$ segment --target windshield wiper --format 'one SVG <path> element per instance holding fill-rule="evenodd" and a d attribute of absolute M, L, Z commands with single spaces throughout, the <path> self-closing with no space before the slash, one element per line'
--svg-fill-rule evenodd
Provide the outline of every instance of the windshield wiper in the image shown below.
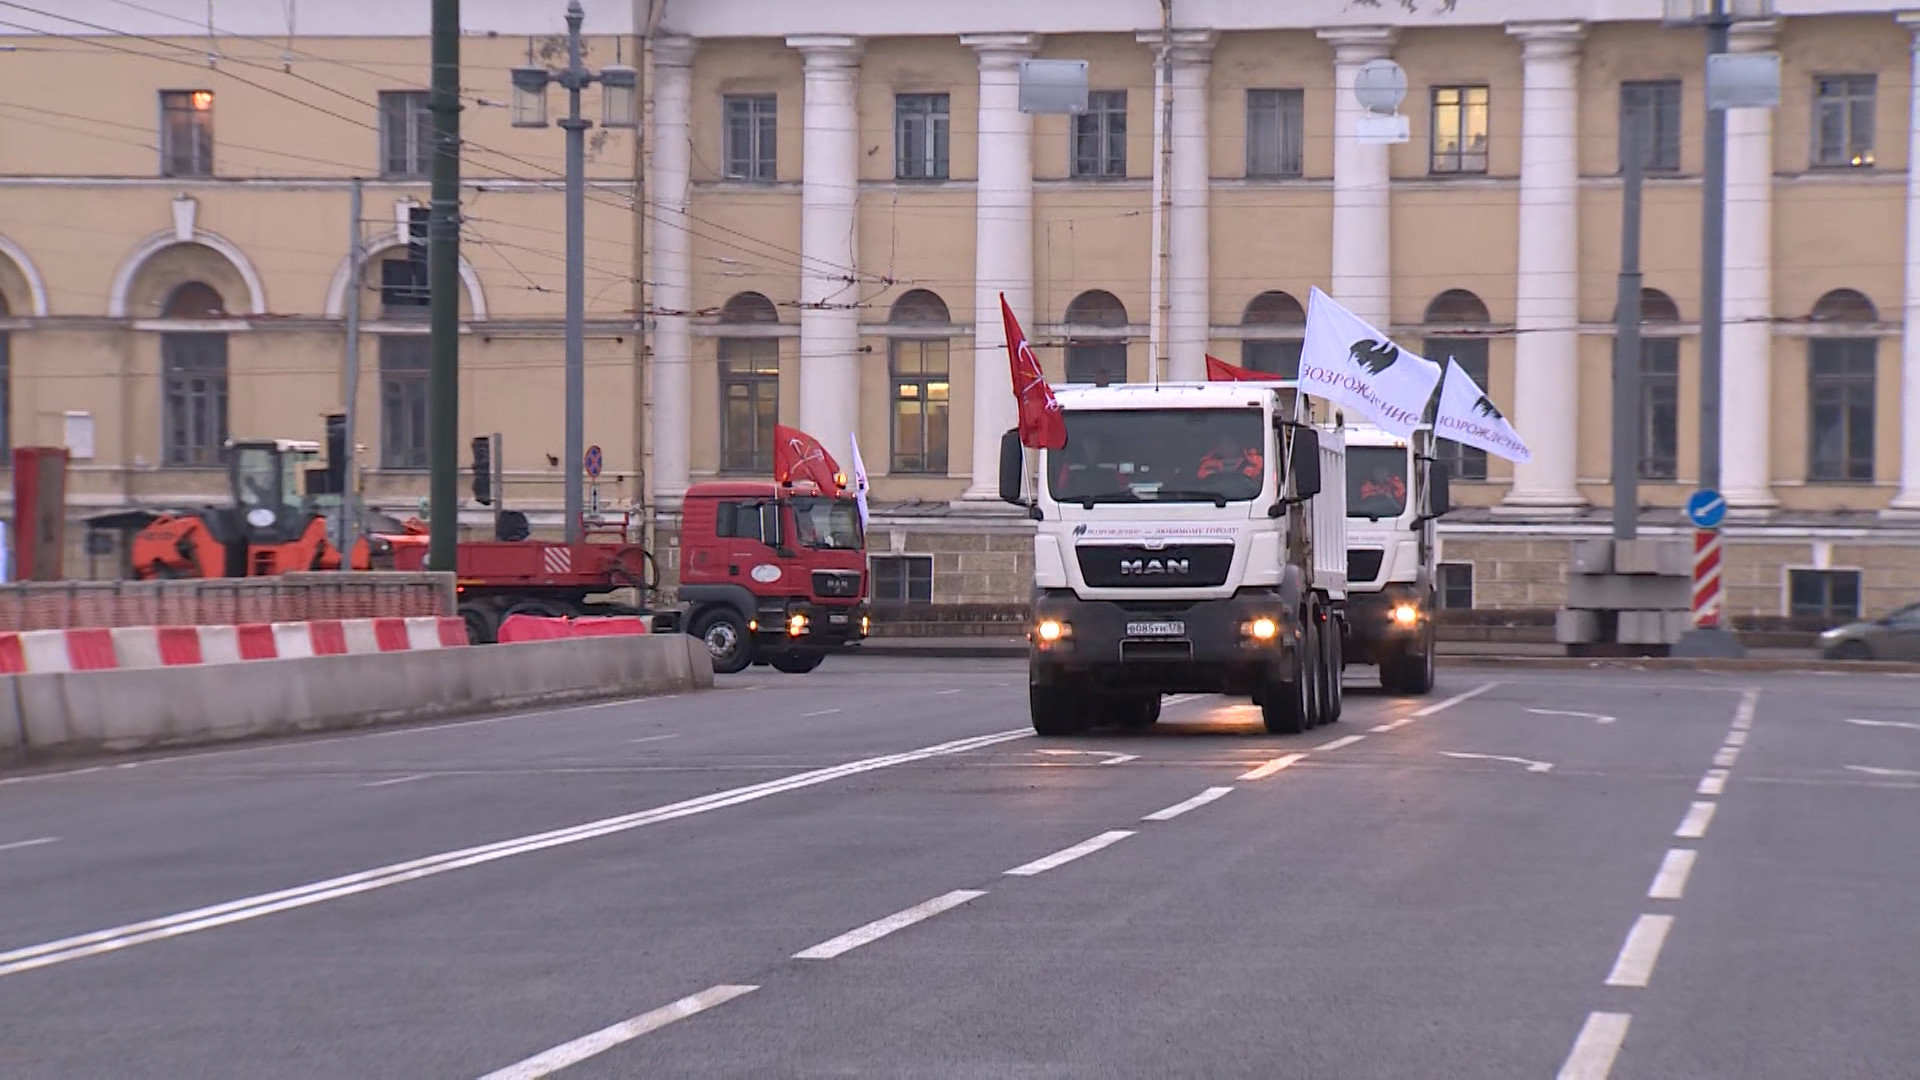
<path fill-rule="evenodd" d="M 1137 494 L 1131 491 L 1113 491 L 1107 492 L 1074 496 L 1064 501 L 1076 502 L 1084 509 L 1091 510 L 1098 503 L 1125 502 L 1137 502 L 1141 500 Z"/>
<path fill-rule="evenodd" d="M 1210 501 L 1218 508 L 1226 508 L 1229 500 L 1226 494 L 1214 491 L 1194 489 L 1170 489 L 1162 488 L 1155 493 L 1157 501 Z"/>

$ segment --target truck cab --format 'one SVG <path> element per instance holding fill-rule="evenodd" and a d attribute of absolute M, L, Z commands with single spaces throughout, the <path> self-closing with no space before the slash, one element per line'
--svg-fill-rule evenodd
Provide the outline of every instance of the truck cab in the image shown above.
<path fill-rule="evenodd" d="M 1036 522 L 1029 684 L 1031 720 L 1041 735 L 1068 735 L 1105 722 L 1134 728 L 1155 723 L 1164 693 L 1246 693 L 1261 705 L 1268 730 L 1292 734 L 1335 719 L 1340 711 L 1339 633 L 1346 567 L 1344 542 L 1345 450 L 1341 431 L 1312 423 L 1304 397 L 1289 405 L 1274 384 L 1200 383 L 1057 388 L 1067 434 L 1064 448 L 1034 452 L 1038 473 L 1029 483 L 1026 454 L 1015 431 L 1002 438 L 1001 498 L 1026 508 Z"/>
<path fill-rule="evenodd" d="M 1348 427 L 1346 664 L 1378 665 L 1383 687 L 1393 693 L 1426 694 L 1434 683 L 1437 603 L 1435 521 L 1449 510 L 1447 466 L 1433 459 L 1431 428 L 1417 428 L 1409 440 L 1367 424 Z"/>
<path fill-rule="evenodd" d="M 870 630 L 865 542 L 857 504 L 848 496 L 820 492 L 811 485 L 716 481 L 692 485 L 685 497 L 681 538 L 679 600 L 686 605 L 687 630 L 707 643 L 717 673 L 735 673 L 757 662 L 791 674 L 814 670 L 829 652 L 855 647 Z"/>

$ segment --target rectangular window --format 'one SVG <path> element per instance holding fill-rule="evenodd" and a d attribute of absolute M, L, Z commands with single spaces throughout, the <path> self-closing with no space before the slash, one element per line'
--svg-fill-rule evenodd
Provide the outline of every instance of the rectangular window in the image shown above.
<path fill-rule="evenodd" d="M 932 603 L 933 593 L 933 557 L 925 555 L 870 556 L 870 599 L 876 606 Z"/>
<path fill-rule="evenodd" d="M 764 473 L 772 471 L 774 427 L 778 416 L 779 378 L 778 340 L 771 338 L 723 338 L 718 342 L 721 398 L 721 471 L 737 473 Z"/>
<path fill-rule="evenodd" d="M 1680 80 L 1623 82 L 1620 87 L 1620 133 L 1619 156 L 1623 169 L 1632 149 L 1632 141 L 1637 134 L 1643 148 L 1642 167 L 1649 172 L 1677 172 L 1681 166 L 1681 121 L 1684 87 Z"/>
<path fill-rule="evenodd" d="M 772 183 L 777 177 L 777 95 L 727 95 L 723 97 L 724 149 L 724 174 L 727 179 Z"/>
<path fill-rule="evenodd" d="M 392 179 L 417 179 L 430 174 L 433 145 L 431 115 L 428 109 L 429 93 L 422 91 L 381 91 L 379 95 L 379 129 L 382 176 Z"/>
<path fill-rule="evenodd" d="M 161 118 L 160 135 L 161 174 L 167 177 L 209 177 L 213 175 L 213 93 L 208 90 L 162 91 L 160 95 Z"/>
<path fill-rule="evenodd" d="M 1277 178 L 1302 176 L 1303 170 L 1304 120 L 1303 91 L 1298 89 L 1249 89 L 1247 93 L 1247 148 L 1246 175 L 1250 178 Z"/>
<path fill-rule="evenodd" d="M 1076 178 L 1105 179 L 1125 178 L 1127 171 L 1127 91 L 1089 91 L 1087 110 L 1073 118 L 1072 176 Z"/>
<path fill-rule="evenodd" d="M 429 467 L 429 392 L 430 338 L 422 334 L 385 335 L 379 338 L 379 362 L 381 393 L 381 468 L 387 470 L 423 470 Z"/>
<path fill-rule="evenodd" d="M 1485 174 L 1488 170 L 1489 110 L 1489 88 L 1484 86 L 1457 86 L 1432 88 L 1431 131 L 1431 172 L 1435 174 Z"/>
<path fill-rule="evenodd" d="M 1813 339 L 1809 346 L 1809 480 L 1832 482 L 1872 482 L 1874 473 L 1877 340 L 1872 338 Z"/>
<path fill-rule="evenodd" d="M 227 437 L 228 377 L 227 338 L 224 333 L 163 333 L 162 342 L 164 465 L 175 467 L 218 467 L 221 463 Z"/>
<path fill-rule="evenodd" d="M 1856 621 L 1860 616 L 1861 574 L 1856 570 L 1831 570 L 1791 569 L 1788 573 L 1788 614 L 1793 619 L 1819 623 L 1824 627 Z"/>
<path fill-rule="evenodd" d="M 1429 337 L 1423 343 L 1424 355 L 1443 365 L 1448 357 L 1457 360 L 1464 371 L 1482 388 L 1489 391 L 1489 352 L 1487 338 L 1463 338 Z M 1435 458 L 1447 465 L 1451 478 L 1466 481 L 1484 481 L 1488 479 L 1488 456 L 1486 451 L 1445 439 L 1436 441 Z"/>
<path fill-rule="evenodd" d="M 895 115 L 896 157 L 896 179 L 943 180 L 948 178 L 950 130 L 949 94 L 896 94 Z"/>
<path fill-rule="evenodd" d="M 1649 480 L 1675 480 L 1678 474 L 1679 340 L 1675 338 L 1649 338 L 1641 341 L 1642 447 L 1640 457 L 1640 477 Z"/>
<path fill-rule="evenodd" d="M 1442 609 L 1457 610 L 1472 609 L 1474 605 L 1473 588 L 1473 563 L 1442 563 L 1437 568 L 1437 586 L 1439 605 Z"/>
<path fill-rule="evenodd" d="M 1874 163 L 1874 134 L 1876 75 L 1817 76 L 1814 81 L 1813 164 L 1818 167 L 1843 168 L 1871 167 Z"/>
<path fill-rule="evenodd" d="M 1303 340 L 1255 340 L 1249 339 L 1242 342 L 1242 366 L 1252 370 L 1280 376 L 1285 379 L 1292 380 L 1298 379 Z"/>
<path fill-rule="evenodd" d="M 950 341 L 944 340 L 895 340 L 891 347 L 892 417 L 891 472 L 945 474 L 948 469 L 950 402 Z"/>

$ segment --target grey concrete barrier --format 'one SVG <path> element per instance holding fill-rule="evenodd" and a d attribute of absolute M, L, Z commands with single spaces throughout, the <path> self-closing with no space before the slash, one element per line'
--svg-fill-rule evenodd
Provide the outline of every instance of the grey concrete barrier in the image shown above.
<path fill-rule="evenodd" d="M 0 752 L 5 752 L 8 721 L 18 733 L 16 755 L 127 751 L 437 719 L 517 708 L 634 697 L 712 688 L 714 678 L 705 643 L 683 634 L 576 639 L 508 645 L 126 670 L 7 676 L 13 717 L 0 705 Z"/>

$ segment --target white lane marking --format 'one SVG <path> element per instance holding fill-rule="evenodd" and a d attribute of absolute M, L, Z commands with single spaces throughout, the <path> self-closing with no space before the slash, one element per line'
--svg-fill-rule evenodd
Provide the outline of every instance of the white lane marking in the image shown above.
<path fill-rule="evenodd" d="M 628 741 L 632 744 L 640 744 L 670 739 L 678 736 L 678 733 L 666 733 L 637 738 Z"/>
<path fill-rule="evenodd" d="M 1699 782 L 1697 789 L 1697 794 L 1718 796 L 1724 792 L 1726 782 L 1730 774 L 1726 768 L 1714 768 L 1708 770 Z"/>
<path fill-rule="evenodd" d="M 1232 786 L 1211 787 L 1193 797 L 1145 816 L 1142 820 L 1149 821 L 1167 821 L 1220 798 L 1234 790 Z"/>
<path fill-rule="evenodd" d="M 1889 777 L 1920 777 L 1920 771 L 1892 768 L 1877 767 L 1858 765 L 1846 765 L 1847 769 L 1869 775 Z"/>
<path fill-rule="evenodd" d="M 428 774 L 416 773 L 364 784 L 362 786 L 370 788 L 398 785 L 426 778 Z"/>
<path fill-rule="evenodd" d="M 736 805 L 870 771 L 958 753 L 1030 736 L 1031 729 L 1017 729 L 819 769 L 629 814 L 418 859 L 172 915 L 0 953 L 0 977 L 88 957 L 370 891 L 518 855 L 579 842 Z"/>
<path fill-rule="evenodd" d="M 1409 717 L 1394 721 L 1380 724 L 1368 729 L 1368 733 L 1374 734 L 1391 732 L 1412 722 L 1412 718 Z"/>
<path fill-rule="evenodd" d="M 720 985 L 687 997 L 629 1020 L 608 1027 L 487 1075 L 481 1080 L 538 1080 L 677 1021 L 711 1009 L 759 988 L 746 985 Z"/>
<path fill-rule="evenodd" d="M 1303 753 L 1290 753 L 1268 761 L 1241 775 L 1237 779 L 1244 781 L 1255 781 L 1267 778 L 1301 760 L 1307 755 Z"/>
<path fill-rule="evenodd" d="M 1011 876 L 1034 876 L 1098 851 L 1134 834 L 1128 830 L 1111 830 L 1081 843 L 1004 872 Z"/>
<path fill-rule="evenodd" d="M 1566 1061 L 1557 1076 L 1557 1080 L 1606 1080 L 1627 1034 L 1631 1018 L 1629 1014 L 1596 1012 L 1589 1014 Z"/>
<path fill-rule="evenodd" d="M 1369 733 L 1384 733 L 1393 731 L 1410 724 L 1417 720 L 1431 716 L 1491 690 L 1500 684 L 1496 681 L 1485 684 L 1440 702 L 1425 707 L 1397 720 L 1381 724 L 1369 729 Z"/>
<path fill-rule="evenodd" d="M 1599 724 L 1610 724 L 1616 722 L 1616 717 L 1609 715 L 1587 712 L 1529 708 L 1525 711 L 1531 714 L 1545 716 L 1553 716 L 1590 719 Z"/>
<path fill-rule="evenodd" d="M 1759 692 L 1756 688 L 1743 691 L 1742 699 L 1736 710 L 1735 718 L 1732 723 L 1732 728 L 1736 730 L 1746 730 L 1751 728 L 1757 707 Z"/>
<path fill-rule="evenodd" d="M 802 714 L 801 718 L 818 718 L 841 713 L 844 709 L 836 707 Z"/>
<path fill-rule="evenodd" d="M 1741 751 L 1740 747 L 1723 747 L 1716 752 L 1713 759 L 1714 766 L 1731 769 L 1736 763 Z"/>
<path fill-rule="evenodd" d="M 1056 748 L 1043 748 L 1033 751 L 1037 754 L 1052 756 L 1094 756 L 1107 759 L 1097 763 L 1100 765 L 1112 765 L 1137 760 L 1140 755 L 1093 750 L 1080 750 Z"/>
<path fill-rule="evenodd" d="M 1674 832 L 1674 837 L 1686 839 L 1700 839 L 1704 836 L 1717 809 L 1717 804 L 1709 801 L 1695 801 L 1691 805 L 1683 820 Z"/>
<path fill-rule="evenodd" d="M 1331 751 L 1340 749 L 1362 741 L 1366 736 L 1355 734 L 1337 738 L 1313 748 L 1316 751 Z"/>
<path fill-rule="evenodd" d="M 1120 764 L 1138 759 L 1139 755 L 1135 754 L 1119 754 L 1111 757 L 1107 760 L 1100 762 L 1101 766 L 1108 766 Z"/>
<path fill-rule="evenodd" d="M 1862 727 L 1899 728 L 1913 730 L 1920 730 L 1920 723 L 1905 721 L 1897 721 L 1855 718 L 1846 718 L 1844 722 Z"/>
<path fill-rule="evenodd" d="M 1647 894 L 1649 899 L 1672 900 L 1682 900 L 1687 882 L 1697 858 L 1697 850 L 1679 848 L 1668 850 Z"/>
<path fill-rule="evenodd" d="M 1503 762 L 1524 765 L 1529 773 L 1544 773 L 1552 771 L 1552 764 L 1521 757 L 1464 752 L 1441 751 L 1441 755 L 1459 759 L 1482 760 Z"/>
<path fill-rule="evenodd" d="M 986 895 L 984 890 L 956 890 L 887 916 L 795 954 L 793 959 L 806 960 L 832 959 L 885 936 Z"/>
<path fill-rule="evenodd" d="M 1745 746 L 1751 733 L 1745 730 L 1737 730 L 1735 731 L 1730 731 L 1725 741 L 1725 745 L 1730 746 Z"/>
<path fill-rule="evenodd" d="M 58 837 L 43 837 L 34 839 L 5 843 L 0 843 L 0 852 L 23 849 L 50 844 L 58 842 Z"/>
<path fill-rule="evenodd" d="M 1182 705 L 1191 702 L 1199 700 L 1210 695 L 1192 693 L 1172 695 L 1164 698 L 1162 703 L 1163 707 Z"/>
<path fill-rule="evenodd" d="M 1636 920 L 1620 950 L 1613 968 L 1606 980 L 1607 986 L 1643 988 L 1648 985 L 1654 967 L 1674 920 L 1674 916 L 1643 914 Z"/>

